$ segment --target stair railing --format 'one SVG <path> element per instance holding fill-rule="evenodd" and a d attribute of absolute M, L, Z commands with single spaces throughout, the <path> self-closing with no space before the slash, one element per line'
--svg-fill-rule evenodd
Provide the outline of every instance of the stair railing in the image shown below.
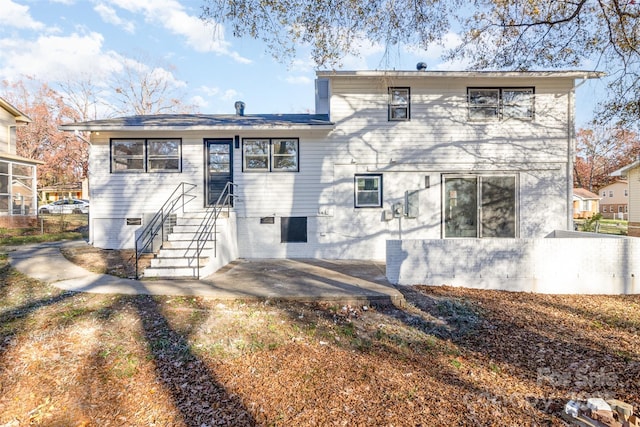
<path fill-rule="evenodd" d="M 186 203 L 194 199 L 194 195 L 189 193 L 198 186 L 190 183 L 181 182 L 165 202 L 158 212 L 156 212 L 149 222 L 145 226 L 135 240 L 135 278 L 139 279 L 139 261 L 141 254 L 148 251 L 155 252 L 154 245 L 159 234 L 160 236 L 160 250 L 169 235 L 165 231 L 166 222 L 170 219 L 171 214 L 181 209 L 183 214 Z"/>
<path fill-rule="evenodd" d="M 223 190 L 219 196 L 216 202 L 208 212 L 199 227 L 192 245 L 195 243 L 196 273 L 197 280 L 200 280 L 200 256 L 207 243 L 212 240 L 214 244 L 214 257 L 217 257 L 217 227 L 218 219 L 222 211 L 226 208 L 228 217 L 234 198 L 234 188 L 238 186 L 232 182 L 227 182 Z"/>

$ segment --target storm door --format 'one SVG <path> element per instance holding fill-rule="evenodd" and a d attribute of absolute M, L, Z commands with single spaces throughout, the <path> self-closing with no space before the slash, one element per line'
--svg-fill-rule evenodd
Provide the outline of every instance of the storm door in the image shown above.
<path fill-rule="evenodd" d="M 227 183 L 232 181 L 233 177 L 232 162 L 232 139 L 207 139 L 205 143 L 207 150 L 206 167 L 207 165 L 206 180 L 206 197 L 208 206 L 214 205 L 223 191 Z M 231 197 L 229 204 L 234 203 Z"/>

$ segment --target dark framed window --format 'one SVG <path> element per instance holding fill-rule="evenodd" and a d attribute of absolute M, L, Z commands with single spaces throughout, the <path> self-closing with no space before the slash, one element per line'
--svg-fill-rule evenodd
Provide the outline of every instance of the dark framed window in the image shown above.
<path fill-rule="evenodd" d="M 469 119 L 481 121 L 488 120 L 502 120 L 512 118 L 527 120 L 533 119 L 534 113 L 534 88 L 530 87 L 526 88 L 468 88 L 468 109 Z"/>
<path fill-rule="evenodd" d="M 111 173 L 130 172 L 181 172 L 181 139 L 147 139 L 140 138 L 136 139 L 111 139 Z"/>
<path fill-rule="evenodd" d="M 471 237 L 515 238 L 517 233 L 517 180 L 515 175 L 454 175 L 444 177 L 443 196 L 444 238 Z"/>
<path fill-rule="evenodd" d="M 390 87 L 388 90 L 389 97 L 388 102 L 388 120 L 393 121 L 406 121 L 410 120 L 410 88 L 406 87 Z"/>
<path fill-rule="evenodd" d="M 148 171 L 176 171 L 180 170 L 180 141 L 175 139 L 167 140 L 157 139 L 147 140 L 148 154 Z"/>
<path fill-rule="evenodd" d="M 299 172 L 299 140 L 295 138 L 274 138 L 272 139 L 243 139 L 243 171 L 270 172 Z"/>
<path fill-rule="evenodd" d="M 383 187 L 382 176 L 381 174 L 365 174 L 361 175 L 356 175 L 354 184 L 355 186 L 355 208 L 378 208 L 382 206 L 382 191 Z"/>
<path fill-rule="evenodd" d="M 307 217 L 281 217 L 281 243 L 307 243 Z"/>

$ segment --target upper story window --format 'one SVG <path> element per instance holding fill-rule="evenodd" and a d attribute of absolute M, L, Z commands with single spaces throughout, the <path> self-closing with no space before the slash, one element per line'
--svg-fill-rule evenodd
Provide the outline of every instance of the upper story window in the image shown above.
<path fill-rule="evenodd" d="M 628 197 L 628 189 L 624 189 L 624 197 Z"/>
<path fill-rule="evenodd" d="M 243 171 L 282 172 L 295 172 L 299 171 L 299 143 L 298 139 L 243 139 Z"/>
<path fill-rule="evenodd" d="M 410 89 L 407 87 L 391 87 L 387 90 L 389 91 L 388 110 L 388 120 L 393 121 L 406 121 L 410 119 Z"/>
<path fill-rule="evenodd" d="M 609 197 L 614 197 L 614 193 L 613 190 L 610 190 L 609 193 Z"/>
<path fill-rule="evenodd" d="M 111 139 L 111 173 L 128 172 L 181 172 L 181 139 Z"/>
<path fill-rule="evenodd" d="M 468 88 L 468 96 L 469 120 L 502 120 L 513 118 L 529 120 L 533 119 L 534 109 L 534 88 Z"/>

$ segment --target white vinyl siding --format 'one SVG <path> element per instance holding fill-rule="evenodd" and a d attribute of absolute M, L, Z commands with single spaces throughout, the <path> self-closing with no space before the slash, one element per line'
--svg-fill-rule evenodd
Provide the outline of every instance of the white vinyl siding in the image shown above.
<path fill-rule="evenodd" d="M 182 138 L 182 170 L 181 174 L 110 174 L 109 138 L 140 138 L 136 132 L 104 132 L 92 136 L 90 176 L 92 220 L 121 224 L 119 219 L 136 218 L 157 210 L 181 181 L 200 185 L 188 207 L 196 210 L 204 207 L 204 139 L 240 137 L 241 144 L 233 148 L 234 182 L 238 199 L 234 206 L 240 257 L 313 257 L 365 259 L 384 259 L 386 240 L 442 238 L 442 193 L 445 175 L 517 175 L 516 236 L 524 238 L 543 237 L 554 230 L 567 228 L 570 214 L 569 161 L 567 154 L 573 142 L 571 93 L 572 81 L 561 78 L 522 79 L 514 78 L 436 78 L 408 77 L 362 78 L 336 75 L 329 77 L 329 108 L 335 129 L 290 129 L 284 126 L 264 129 L 152 132 L 144 138 Z M 479 123 L 468 121 L 467 87 L 526 87 L 535 87 L 535 120 L 498 120 Z M 357 209 L 354 202 L 354 178 L 358 175 L 384 175 L 384 195 L 380 209 Z M 389 121 L 389 87 L 411 87 L 411 121 Z M 247 161 L 242 142 L 251 140 L 273 142 L 296 140 L 298 156 L 295 163 L 289 145 L 273 154 L 272 149 L 253 152 L 256 168 L 246 172 Z M 281 217 L 307 217 L 307 243 L 281 242 Z M 395 205 L 403 203 L 406 191 L 419 195 L 416 218 L 389 218 L 387 214 Z M 135 233 L 136 226 L 121 227 L 111 237 L 99 237 L 107 242 L 122 242 L 121 232 Z M 297 173 L 274 173 L 279 165 L 293 168 L 296 162 Z M 274 218 L 274 224 L 260 223 L 266 217 Z M 539 206 L 549 207 L 541 216 Z"/>
<path fill-rule="evenodd" d="M 158 211 L 163 204 L 181 182 L 194 183 L 202 182 L 204 174 L 203 136 L 198 133 L 182 133 L 178 136 L 183 137 L 181 151 L 183 159 L 181 173 L 110 173 L 110 142 L 111 138 L 132 139 L 141 139 L 135 137 L 135 133 L 117 133 L 101 132 L 100 136 L 93 136 L 89 164 L 89 181 L 91 208 L 90 242 L 98 247 L 116 249 L 133 248 L 133 235 L 140 226 L 126 226 L 126 218 L 143 218 Z M 188 206 L 198 209 L 204 207 L 204 190 L 199 188 L 190 193 L 193 197 Z M 150 132 L 144 134 L 151 139 L 162 139 L 168 137 L 167 132 Z"/>

